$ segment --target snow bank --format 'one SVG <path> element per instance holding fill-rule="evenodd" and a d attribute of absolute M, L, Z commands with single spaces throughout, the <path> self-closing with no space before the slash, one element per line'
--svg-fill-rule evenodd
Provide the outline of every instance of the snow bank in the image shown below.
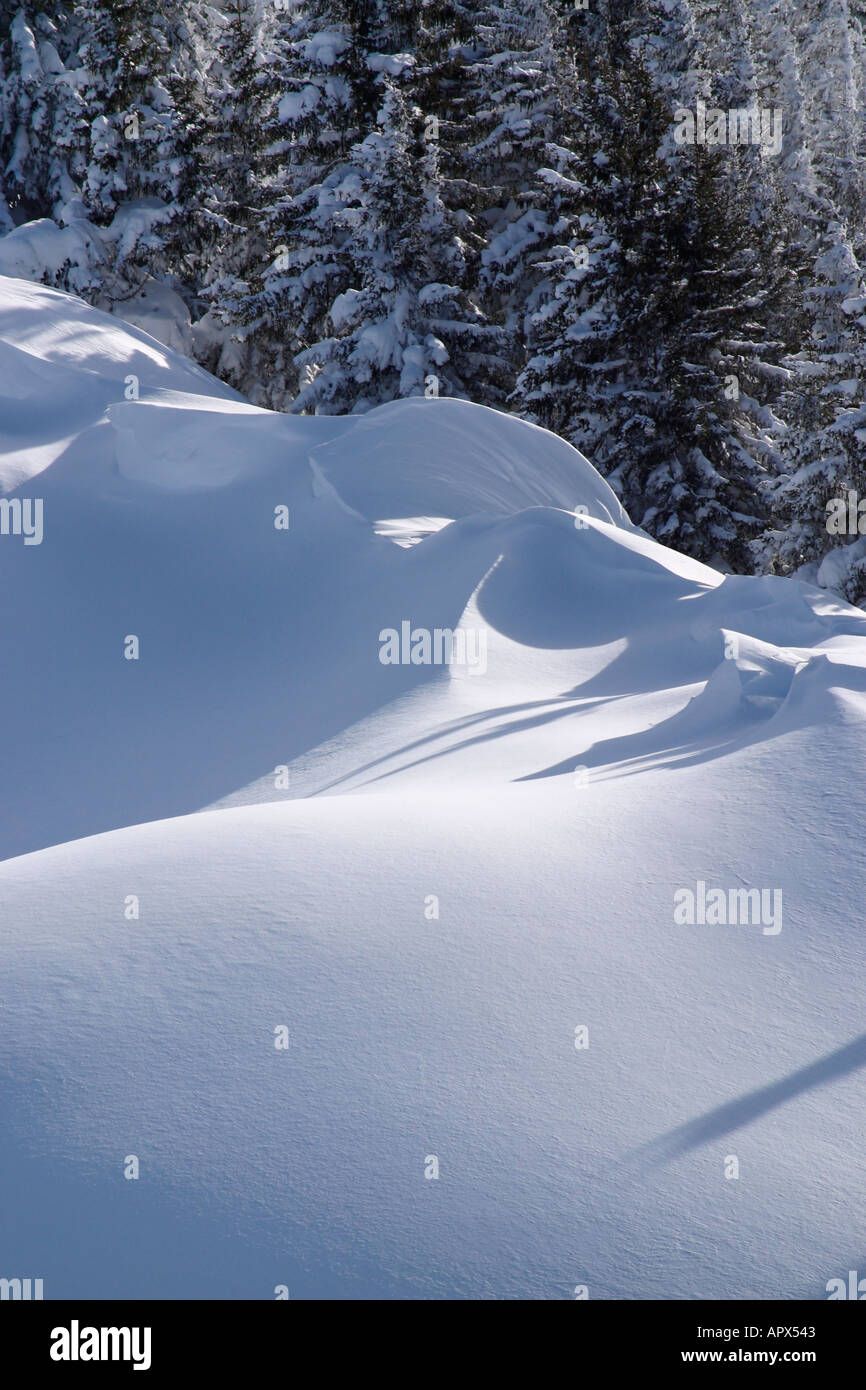
<path fill-rule="evenodd" d="M 66 284 L 70 289 L 100 303 L 127 323 L 143 330 L 164 345 L 181 352 L 192 352 L 193 335 L 189 312 L 179 294 L 149 274 L 134 293 L 127 282 L 112 272 L 117 263 L 127 260 L 140 242 L 146 243 L 154 229 L 171 217 L 171 209 L 155 197 L 135 198 L 118 210 L 108 227 L 97 226 L 87 218 L 85 205 L 79 200 L 67 202 L 57 221 L 45 217 L 13 226 L 6 203 L 0 198 L 0 275 L 24 279 L 40 286 L 45 280 Z"/>

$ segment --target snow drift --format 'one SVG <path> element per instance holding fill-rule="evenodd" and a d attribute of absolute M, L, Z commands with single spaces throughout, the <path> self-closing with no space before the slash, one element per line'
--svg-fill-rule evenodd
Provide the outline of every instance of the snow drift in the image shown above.
<path fill-rule="evenodd" d="M 501 1298 L 812 1298 L 864 1256 L 849 1217 L 863 1181 L 858 1110 L 863 1100 L 861 869 L 850 838 L 860 813 L 866 691 L 866 615 L 794 581 L 726 577 L 660 546 L 635 529 L 590 463 L 563 442 L 518 420 L 461 401 L 409 399 L 358 417 L 292 418 L 257 409 L 148 336 L 53 290 L 0 280 L 0 465 L 4 494 L 2 902 L 3 1275 L 44 1277 L 46 1297 L 268 1297 Z M 42 543 L 25 546 L 13 503 L 42 502 Z M 760 916 L 761 892 L 782 894 L 778 932 Z M 705 911 L 714 890 L 746 913 L 739 921 Z M 705 906 L 693 922 L 674 919 L 683 893 Z M 443 633 L 451 664 L 427 659 Z"/>

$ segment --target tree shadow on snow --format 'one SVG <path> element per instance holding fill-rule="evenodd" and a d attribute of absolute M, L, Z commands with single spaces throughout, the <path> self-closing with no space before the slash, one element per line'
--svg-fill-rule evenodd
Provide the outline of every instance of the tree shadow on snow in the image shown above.
<path fill-rule="evenodd" d="M 702 1145 L 711 1142 L 752 1123 L 775 1108 L 815 1088 L 826 1085 L 866 1066 L 866 1033 L 850 1043 L 784 1078 L 717 1107 L 653 1140 L 630 1155 L 625 1164 L 637 1169 L 664 1165 Z"/>

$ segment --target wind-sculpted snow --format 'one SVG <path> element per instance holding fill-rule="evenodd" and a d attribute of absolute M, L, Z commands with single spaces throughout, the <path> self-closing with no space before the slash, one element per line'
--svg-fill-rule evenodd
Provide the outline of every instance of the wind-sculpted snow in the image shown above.
<path fill-rule="evenodd" d="M 850 1219 L 861 1189 L 863 868 L 853 828 L 862 823 L 866 698 L 866 615 L 793 580 L 728 577 L 647 539 L 584 457 L 544 431 L 463 401 L 411 399 L 356 417 L 288 417 L 253 408 L 147 336 L 53 291 L 0 280 L 0 429 L 7 526 L 0 538 L 3 601 L 0 1090 L 5 1263 L 44 1278 L 46 1297 L 271 1297 L 284 1284 L 293 1297 L 567 1298 L 586 1285 L 592 1298 L 811 1298 L 864 1257 Z M 40 541 L 13 525 L 42 503 Z"/>

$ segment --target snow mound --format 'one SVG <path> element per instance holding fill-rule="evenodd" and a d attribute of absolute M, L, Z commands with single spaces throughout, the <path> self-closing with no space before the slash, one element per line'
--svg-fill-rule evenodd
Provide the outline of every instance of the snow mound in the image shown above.
<path fill-rule="evenodd" d="M 73 296 L 10 277 L 0 276 L 0 399 L 0 491 L 15 489 L 67 455 L 75 441 L 87 440 L 76 456 L 104 457 L 104 445 L 86 432 L 103 423 L 108 406 L 137 394 L 142 401 L 183 393 L 241 403 L 238 395 L 185 358 L 135 328 L 84 304 Z M 21 414 L 23 400 L 32 403 Z"/>
<path fill-rule="evenodd" d="M 849 846 L 866 807 L 866 615 L 803 583 L 725 576 L 654 543 L 633 526 L 587 459 L 543 430 L 462 401 L 409 399 L 358 417 L 291 418 L 256 409 L 146 334 L 52 290 L 0 278 L 0 478 L 7 490 L 0 546 L 4 647 L 0 910 L 5 925 L 0 1023 L 4 1270 L 45 1279 L 45 1296 L 270 1298 L 284 1284 L 293 1298 L 569 1298 L 580 1284 L 595 1298 L 813 1298 L 863 1257 L 849 1219 L 861 1192 L 863 871 Z M 674 904 L 715 891 L 747 916 L 680 921 Z M 40 540 L 22 529 L 40 505 Z"/>
<path fill-rule="evenodd" d="M 583 456 L 562 440 L 519 419 L 463 401 L 446 399 L 432 401 L 416 397 L 373 409 L 353 423 L 351 429 L 315 449 L 315 461 L 345 499 L 358 513 L 372 520 L 393 516 L 435 515 L 456 518 L 480 512 L 496 516 L 535 506 L 551 505 L 566 509 L 583 508 L 582 513 L 629 529 L 631 525 L 614 493 Z"/>

